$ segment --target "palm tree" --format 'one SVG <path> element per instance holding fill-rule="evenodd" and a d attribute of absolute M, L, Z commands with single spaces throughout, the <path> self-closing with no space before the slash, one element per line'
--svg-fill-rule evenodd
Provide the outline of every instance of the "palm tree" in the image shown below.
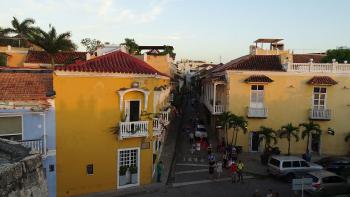
<path fill-rule="evenodd" d="M 75 50 L 76 46 L 70 39 L 71 33 L 67 32 L 57 35 L 56 29 L 54 27 L 50 27 L 52 28 L 47 32 L 46 32 L 39 28 L 33 33 L 29 35 L 29 41 L 45 50 L 49 55 L 51 60 L 51 65 L 53 69 L 55 65 L 55 61 L 54 58 L 55 54 L 61 51 L 71 51 Z"/>
<path fill-rule="evenodd" d="M 259 144 L 264 140 L 265 140 L 265 144 L 264 149 L 265 151 L 272 146 L 271 145 L 272 140 L 274 144 L 277 144 L 277 140 L 276 131 L 275 131 L 271 128 L 266 127 L 262 126 L 261 126 L 259 131 L 256 133 L 260 136 L 263 136 L 261 137 L 260 137 L 258 142 Z"/>
<path fill-rule="evenodd" d="M 232 143 L 230 144 L 233 144 L 233 139 L 234 139 L 234 146 L 236 146 L 238 135 L 239 130 L 241 130 L 245 133 L 244 134 L 246 133 L 248 129 L 247 128 L 248 123 L 243 116 L 237 116 L 233 114 L 231 122 L 232 126 L 233 130 L 234 128 L 235 138 L 233 138 L 232 139 Z"/>
<path fill-rule="evenodd" d="M 299 128 L 292 125 L 292 123 L 289 123 L 281 127 L 279 134 L 280 139 L 281 138 L 286 137 L 288 141 L 288 155 L 290 155 L 290 150 L 291 138 L 294 137 L 296 142 L 299 141 Z"/>
<path fill-rule="evenodd" d="M 35 20 L 31 18 L 24 19 L 22 22 L 18 21 L 19 20 L 15 17 L 14 16 L 12 22 L 11 20 L 12 28 L 7 28 L 3 30 L 3 33 L 6 34 L 13 33 L 18 35 L 19 37 L 19 48 L 21 45 L 21 39 L 27 39 L 28 35 L 34 32 L 35 30 L 35 28 L 31 26 L 35 23 Z"/>
<path fill-rule="evenodd" d="M 227 130 L 232 127 L 232 123 L 231 125 L 234 115 L 230 112 L 223 112 L 218 118 L 218 124 L 222 126 L 223 126 L 225 134 L 226 142 L 227 145 L 228 143 L 228 135 Z"/>
<path fill-rule="evenodd" d="M 319 138 L 321 134 L 322 130 L 321 132 L 320 125 L 316 123 L 315 123 L 312 121 L 308 122 L 310 123 L 301 123 L 299 126 L 303 127 L 304 129 L 301 136 L 303 140 L 306 136 L 307 138 L 307 140 L 306 153 L 310 153 L 309 152 L 310 135 L 315 135 Z"/>

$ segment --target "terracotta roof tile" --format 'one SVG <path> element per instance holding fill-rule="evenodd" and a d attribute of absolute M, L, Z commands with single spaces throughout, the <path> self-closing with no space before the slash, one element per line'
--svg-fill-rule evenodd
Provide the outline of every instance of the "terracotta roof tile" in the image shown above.
<path fill-rule="evenodd" d="M 293 62 L 296 63 L 306 63 L 310 62 L 310 59 L 313 59 L 313 62 L 316 63 L 321 63 L 322 58 L 326 56 L 323 54 L 293 54 Z"/>
<path fill-rule="evenodd" d="M 328 76 L 314 76 L 314 77 L 310 79 L 307 83 L 313 85 L 335 85 L 338 83 L 330 77 Z"/>
<path fill-rule="evenodd" d="M 270 78 L 264 75 L 252 75 L 250 76 L 244 80 L 244 82 L 249 83 L 269 83 L 274 81 Z"/>
<path fill-rule="evenodd" d="M 0 101 L 27 101 L 44 100 L 48 99 L 47 94 L 53 90 L 52 73 L 21 73 L 13 72 L 15 73 L 0 72 Z"/>
<path fill-rule="evenodd" d="M 284 71 L 278 55 L 246 55 L 231 61 L 225 64 L 214 67 L 211 71 L 212 73 L 219 72 L 227 70 L 237 70 L 258 71 Z"/>
<path fill-rule="evenodd" d="M 109 73 L 123 73 L 144 74 L 156 74 L 164 76 L 168 76 L 160 72 L 155 69 L 145 62 L 138 59 L 130 55 L 120 51 L 115 51 L 84 62 L 77 63 L 64 66 L 55 66 L 55 70 L 63 71 L 78 72 L 86 72 Z"/>
<path fill-rule="evenodd" d="M 55 64 L 70 64 L 74 62 L 76 60 L 81 60 L 85 61 L 87 52 L 60 52 L 56 54 L 54 58 L 55 62 Z M 29 50 L 25 60 L 25 63 L 34 63 L 51 64 L 51 60 L 49 54 L 44 51 L 35 51 Z"/>

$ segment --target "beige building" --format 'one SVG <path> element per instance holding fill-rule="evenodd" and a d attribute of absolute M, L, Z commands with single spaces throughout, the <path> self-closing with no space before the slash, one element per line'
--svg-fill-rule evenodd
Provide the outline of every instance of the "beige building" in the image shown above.
<path fill-rule="evenodd" d="M 350 131 L 348 123 L 350 116 L 350 64 L 337 62 L 329 63 L 321 63 L 322 54 L 293 54 L 290 50 L 285 50 L 281 40 L 269 39 L 259 39 L 251 48 L 251 53 L 214 68 L 210 70 L 209 74 L 202 76 L 202 100 L 211 115 L 212 126 L 216 124 L 216 118 L 225 111 L 229 111 L 237 115 L 244 116 L 248 121 L 248 134 L 238 133 L 238 145 L 243 146 L 243 151 L 263 151 L 258 142 L 259 136 L 257 132 L 261 126 L 270 127 L 278 131 L 283 124 L 292 123 L 296 126 L 311 120 L 320 125 L 322 132 L 320 139 L 312 135 L 308 145 L 304 139 L 298 142 L 292 141 L 291 146 L 291 152 L 296 154 L 305 153 L 307 145 L 314 153 L 323 154 L 335 154 L 340 155 L 348 153 L 349 148 L 344 139 L 346 133 Z M 287 139 L 278 139 L 278 146 L 283 153 L 287 152 Z M 258 45 L 263 43 L 268 44 L 270 48 L 264 49 Z M 228 134 L 228 142 L 232 140 L 232 129 Z M 219 137 L 225 136 L 223 132 L 218 130 Z"/>

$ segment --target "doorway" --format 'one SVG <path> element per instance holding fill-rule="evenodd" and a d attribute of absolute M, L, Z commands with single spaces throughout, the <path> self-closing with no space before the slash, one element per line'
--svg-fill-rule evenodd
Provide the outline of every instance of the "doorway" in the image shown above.
<path fill-rule="evenodd" d="M 311 151 L 314 153 L 320 153 L 320 135 L 311 134 L 311 142 L 310 140 Z"/>
<path fill-rule="evenodd" d="M 121 188 L 139 185 L 140 177 L 140 149 L 138 148 L 129 148 L 127 149 L 120 149 L 116 152 L 118 152 L 117 159 L 117 179 L 118 183 L 117 188 Z"/>
<path fill-rule="evenodd" d="M 131 100 L 133 101 L 129 101 L 129 113 L 128 111 L 129 117 L 129 121 L 131 122 L 135 121 L 139 121 L 140 119 L 140 101 L 138 100 Z"/>
<path fill-rule="evenodd" d="M 250 136 L 251 140 L 250 143 L 251 147 L 250 148 L 251 152 L 258 152 L 259 150 L 259 134 L 256 132 L 251 132 Z"/>

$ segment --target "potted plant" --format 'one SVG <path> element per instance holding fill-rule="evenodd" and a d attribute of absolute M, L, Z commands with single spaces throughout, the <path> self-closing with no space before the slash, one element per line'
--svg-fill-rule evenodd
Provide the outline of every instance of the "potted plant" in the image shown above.
<path fill-rule="evenodd" d="M 127 169 L 128 171 L 128 166 L 120 166 L 119 169 L 119 184 L 120 186 L 125 185 L 128 183 L 128 179 L 126 175 Z"/>
<path fill-rule="evenodd" d="M 137 183 L 137 178 L 138 178 L 137 174 L 138 170 L 136 165 L 131 165 L 129 168 L 131 175 L 131 183 L 133 184 Z"/>

